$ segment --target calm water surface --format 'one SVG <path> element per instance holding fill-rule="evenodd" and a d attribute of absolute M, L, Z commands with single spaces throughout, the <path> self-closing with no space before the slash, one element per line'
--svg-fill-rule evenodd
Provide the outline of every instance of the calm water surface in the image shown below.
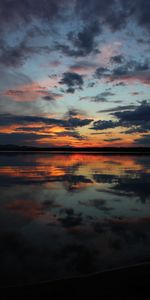
<path fill-rule="evenodd" d="M 150 259 L 150 156 L 134 156 L 75 154 L 70 155 L 41 153 L 29 154 L 21 154 L 13 153 L 8 155 L 0 154 L 0 266 L 1 270 L 0 279 L 0 285 L 32 283 L 44 280 L 51 280 L 102 271 L 108 269 L 139 263 Z"/>

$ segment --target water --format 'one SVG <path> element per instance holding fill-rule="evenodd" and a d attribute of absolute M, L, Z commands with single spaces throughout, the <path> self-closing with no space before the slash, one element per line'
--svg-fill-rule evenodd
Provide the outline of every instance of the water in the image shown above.
<path fill-rule="evenodd" d="M 44 153 L 24 154 L 0 154 L 0 264 L 1 268 L 0 285 L 24 284 L 75 276 L 92 273 L 142 262 L 150 259 L 150 156 L 133 156 L 78 154 L 65 155 Z"/>

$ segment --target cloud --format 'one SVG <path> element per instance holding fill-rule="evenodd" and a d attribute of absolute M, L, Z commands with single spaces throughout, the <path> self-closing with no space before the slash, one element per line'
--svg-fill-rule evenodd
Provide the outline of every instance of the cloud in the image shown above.
<path fill-rule="evenodd" d="M 116 2 L 115 0 L 108 0 L 107 2 L 104 0 L 87 0 L 89 1 L 83 0 L 77 0 L 76 3 L 76 8 L 77 12 L 81 15 L 83 19 L 89 22 L 91 20 L 100 20 L 100 23 L 104 25 L 109 27 L 112 31 L 116 31 L 121 29 L 126 26 L 127 22 L 130 20 L 137 23 L 144 28 L 149 31 L 150 27 L 150 5 L 148 0 L 144 0 L 144 6 L 142 0 L 135 0 L 131 2 L 130 0 L 124 1 L 125 0 L 120 0 Z M 89 13 L 90 10 L 90 15 Z"/>
<path fill-rule="evenodd" d="M 119 106 L 108 109 L 98 111 L 97 113 L 108 113 L 115 112 L 120 111 L 118 112 L 130 109 L 134 109 L 138 106 L 134 105 L 125 105 L 123 106 Z"/>
<path fill-rule="evenodd" d="M 55 136 L 60 137 L 72 137 L 78 140 L 83 140 L 87 138 L 81 135 L 80 134 L 79 132 L 75 131 L 63 131 L 61 132 L 55 133 Z"/>
<path fill-rule="evenodd" d="M 103 77 L 110 75 L 110 72 L 108 68 L 106 67 L 99 67 L 96 69 L 95 76 L 97 79 L 101 79 Z"/>
<path fill-rule="evenodd" d="M 83 100 L 87 100 L 93 102 L 107 102 L 107 99 L 106 98 L 101 96 L 101 94 L 98 95 L 94 96 L 89 97 L 91 96 L 89 96 L 81 97 L 80 100 L 82 101 Z"/>
<path fill-rule="evenodd" d="M 113 128 L 115 128 L 119 126 L 119 123 L 111 120 L 106 121 L 104 120 L 100 120 L 93 122 L 93 124 L 91 128 L 89 129 L 98 130 L 103 130 Z"/>
<path fill-rule="evenodd" d="M 135 110 L 122 111 L 114 112 L 113 115 L 118 118 L 121 122 L 128 122 L 128 121 L 136 125 L 137 123 L 135 122 L 146 122 L 150 121 L 150 104 L 147 102 L 143 102 L 139 107 L 135 108 Z"/>
<path fill-rule="evenodd" d="M 14 125 L 14 124 L 18 125 L 39 124 L 37 123 L 48 125 L 57 125 L 61 127 L 68 128 L 73 128 L 85 126 L 89 124 L 94 120 L 90 119 L 81 119 L 76 117 L 72 118 L 64 119 L 59 119 L 43 117 L 33 116 L 20 116 L 9 114 L 2 114 L 0 115 L 1 121 L 1 126 Z"/>
<path fill-rule="evenodd" d="M 115 142 L 123 140 L 120 138 L 110 138 L 108 139 L 104 139 L 104 141 L 109 142 Z"/>
<path fill-rule="evenodd" d="M 57 17 L 57 21 L 64 12 L 64 7 L 67 3 L 69 4 L 70 3 L 66 0 L 63 2 L 65 3 L 60 3 L 60 1 L 56 0 L 47 1 L 47 0 L 42 3 L 41 2 L 40 0 L 33 0 L 29 4 L 28 0 L 23 0 L 25 1 L 21 2 L 18 0 L 14 0 L 13 2 L 9 2 L 9 7 L 7 4 L 5 0 L 1 0 L 1 7 L 0 20 L 1 30 L 5 31 L 10 30 L 16 30 L 21 28 L 26 25 L 34 23 L 34 21 L 40 21 L 49 24 L 56 20 Z"/>
<path fill-rule="evenodd" d="M 87 138 L 83 136 L 78 132 L 74 130 L 69 131 L 69 130 L 58 132 L 53 132 L 53 129 L 52 131 L 51 127 L 46 126 L 44 127 L 19 127 L 14 130 L 17 132 L 34 132 L 38 133 L 37 138 L 38 140 L 38 135 L 41 139 L 41 135 L 38 134 L 42 133 L 43 138 L 47 137 L 51 138 L 50 137 L 54 138 L 59 137 L 72 137 L 78 140 L 83 140 Z M 29 138 L 30 140 L 30 135 Z"/>
<path fill-rule="evenodd" d="M 134 21 L 134 19 L 142 26 L 149 29 L 150 22 L 149 13 L 150 8 L 149 1 L 145 0 L 144 6 L 142 0 L 135 0 L 131 3 L 129 0 L 125 2 L 122 0 L 117 1 L 113 0 L 108 0 L 107 3 L 103 0 L 77 0 L 72 4 L 67 0 L 60 1 L 56 0 L 45 1 L 41 4 L 41 0 L 32 0 L 32 4 L 25 0 L 21 4 L 19 0 L 14 0 L 13 3 L 9 2 L 9 10 L 5 0 L 1 0 L 1 10 L 0 19 L 1 31 L 6 31 L 9 29 L 14 30 L 19 27 L 24 26 L 31 23 L 38 23 L 43 22 L 49 25 L 55 22 L 60 22 L 64 20 L 69 15 L 73 18 L 74 15 L 76 15 L 82 20 L 86 21 L 87 24 L 92 24 L 100 20 L 101 24 L 109 26 L 112 31 L 119 30 L 124 26 L 129 18 L 130 16 Z"/>
<path fill-rule="evenodd" d="M 144 134 L 139 138 L 134 140 L 134 144 L 140 146 L 145 146 L 150 147 L 150 135 L 146 134 Z M 149 132 L 150 130 L 150 125 L 149 127 Z"/>
<path fill-rule="evenodd" d="M 72 56 L 84 56 L 97 51 L 97 47 L 96 38 L 100 35 L 103 28 L 107 26 L 114 32 L 123 28 L 129 20 L 136 22 L 141 26 L 149 30 L 150 23 L 149 18 L 149 5 L 148 0 L 143 5 L 142 0 L 135 0 L 130 3 L 129 1 L 119 0 L 117 2 L 114 0 L 108 0 L 107 3 L 103 0 L 76 0 L 72 3 L 68 0 L 58 1 L 60 0 L 45 0 L 42 4 L 40 0 L 34 0 L 30 3 L 26 0 L 22 3 L 18 0 L 9 3 L 9 7 L 5 0 L 1 0 L 0 24 L 0 28 L 2 39 L 8 33 L 12 33 L 20 31 L 26 28 L 27 36 L 25 40 L 19 41 L 17 45 L 3 45 L 2 54 L 2 62 L 8 65 L 17 67 L 23 64 L 28 57 L 36 53 L 52 51 L 47 45 L 42 45 L 35 47 L 33 45 L 26 42 L 29 38 L 33 41 L 34 38 L 38 36 L 44 36 L 51 31 L 54 35 L 58 34 L 58 25 L 61 26 L 68 21 L 74 20 L 78 20 L 81 29 L 75 34 L 75 30 L 71 31 L 68 36 L 68 44 L 55 43 L 54 49 L 60 50 L 65 54 Z"/>
<path fill-rule="evenodd" d="M 150 4 L 148 0 L 144 1 L 144 6 L 142 0 L 135 1 L 135 0 L 133 1 L 136 2 L 132 4 L 135 5 L 133 4 L 137 5 L 135 7 L 136 9 L 134 10 L 135 14 L 135 18 L 136 17 L 139 24 L 140 25 L 143 27 L 145 27 L 149 32 L 150 26 Z M 131 6 L 131 3 L 130 4 Z"/>
<path fill-rule="evenodd" d="M 121 64 L 124 62 L 124 58 L 123 55 L 114 55 L 116 56 L 112 56 L 110 60 L 112 62 L 110 63 Z"/>
<path fill-rule="evenodd" d="M 66 72 L 64 74 L 63 72 L 63 77 L 59 83 L 63 85 L 66 85 L 68 87 L 66 91 L 69 93 L 74 93 L 76 89 L 82 89 L 84 83 L 83 78 L 82 76 L 76 73 Z"/>
<path fill-rule="evenodd" d="M 87 114 L 84 110 L 75 108 L 71 107 L 73 108 L 69 108 L 67 112 L 65 113 L 64 117 L 67 118 L 78 116 L 86 116 Z"/>
<path fill-rule="evenodd" d="M 97 68 L 94 74 L 94 78 L 99 79 L 104 79 L 108 81 L 109 82 L 115 82 L 116 87 L 117 86 L 123 86 L 126 84 L 132 84 L 138 82 L 149 85 L 150 83 L 150 65 L 149 60 L 146 59 L 146 60 L 138 62 L 134 60 L 127 60 L 121 55 L 115 55 L 117 56 L 110 57 L 111 62 L 118 59 L 119 62 L 120 60 L 120 63 L 116 63 L 109 67 L 101 66 Z"/>
<path fill-rule="evenodd" d="M 108 75 L 110 81 L 120 80 L 127 83 L 127 84 L 134 83 L 139 81 L 143 83 L 144 84 L 150 84 L 150 66 L 149 61 L 139 62 L 138 62 L 134 60 L 130 60 L 128 61 L 127 61 L 118 67 L 113 68 Z"/>
<path fill-rule="evenodd" d="M 72 42 L 73 46 L 73 50 L 75 48 L 79 56 L 85 56 L 93 52 L 97 53 L 99 52 L 96 47 L 96 44 L 95 39 L 101 32 L 100 26 L 98 21 L 95 21 L 89 24 L 79 32 L 76 35 L 74 32 L 70 32 L 68 35 L 68 40 Z"/>
<path fill-rule="evenodd" d="M 13 67 L 17 68 L 23 65 L 27 59 L 35 54 L 38 54 L 43 52 L 48 53 L 52 52 L 51 51 L 51 48 L 47 46 L 30 46 L 28 45 L 28 41 L 25 39 L 18 44 L 14 46 L 10 46 L 5 43 L 4 40 L 2 43 L 1 41 L 0 58 L 0 64 L 5 66 L 8 67 Z"/>
<path fill-rule="evenodd" d="M 19 87 L 19 89 L 11 89 L 4 92 L 3 95 L 9 97 L 17 102 L 29 102 L 36 101 L 40 98 L 47 101 L 55 101 L 55 100 L 60 98 L 64 96 L 63 95 L 59 93 L 53 93 L 53 92 L 48 90 L 47 88 L 40 86 L 41 85 L 35 82 L 31 82 L 30 84 L 27 84 Z"/>
<path fill-rule="evenodd" d="M 143 101 L 140 105 L 131 110 L 126 110 L 126 106 L 124 111 L 119 108 L 116 112 L 116 109 L 105 110 L 104 112 L 111 112 L 111 115 L 115 117 L 118 121 L 106 120 L 101 120 L 95 121 L 90 129 L 97 130 L 102 130 L 110 128 L 115 128 L 120 126 L 130 128 L 128 129 L 129 130 L 122 132 L 127 134 L 131 133 L 140 132 L 148 132 L 150 129 L 150 106 L 149 102 L 145 101 Z"/>
<path fill-rule="evenodd" d="M 76 1 L 76 7 L 77 11 L 81 14 L 82 18 L 89 21 L 94 19 L 95 20 L 100 20 L 103 25 L 108 25 L 113 31 L 118 30 L 124 25 L 129 14 L 130 10 L 125 10 L 122 6 L 121 0 L 119 4 L 117 1 L 117 3 L 113 0 L 108 0 L 107 3 L 103 0 L 99 1 L 100 0 L 95 0 L 89 1 L 83 0 L 79 1 L 80 0 Z"/>
<path fill-rule="evenodd" d="M 81 97 L 80 100 L 88 100 L 92 102 L 106 102 L 108 101 L 107 97 L 112 96 L 113 96 L 116 94 L 108 91 L 105 92 L 103 92 L 95 96 L 91 96 Z"/>
<path fill-rule="evenodd" d="M 97 20 L 87 23 L 82 23 L 84 24 L 82 30 L 76 33 L 74 32 L 76 31 L 70 31 L 67 35 L 67 37 L 69 44 L 63 44 L 59 42 L 55 42 L 54 50 L 57 50 L 68 56 L 75 57 L 84 57 L 92 53 L 96 54 L 100 52 L 97 47 L 98 45 L 96 41 L 97 36 L 99 36 L 101 32 L 101 28 L 99 23 L 98 20 Z"/>
<path fill-rule="evenodd" d="M 120 55 L 122 46 L 122 43 L 119 41 L 115 41 L 113 42 L 107 42 L 101 45 L 103 46 L 100 46 L 100 54 L 97 55 L 98 62 L 100 62 L 100 67 L 104 67 L 108 66 L 108 67 L 112 65 L 111 60 L 111 59 L 113 56 L 117 56 Z"/>
<path fill-rule="evenodd" d="M 32 145 L 39 140 L 45 138 L 45 137 L 48 138 L 51 136 L 49 135 L 40 134 L 30 133 L 18 133 L 12 132 L 14 133 L 0 133 L 0 144 L 16 144 L 23 145 L 25 144 Z"/>
<path fill-rule="evenodd" d="M 97 65 L 96 63 L 82 60 L 80 60 L 80 61 L 70 66 L 69 70 L 72 72 L 78 73 L 85 74 L 89 73 L 95 69 Z"/>

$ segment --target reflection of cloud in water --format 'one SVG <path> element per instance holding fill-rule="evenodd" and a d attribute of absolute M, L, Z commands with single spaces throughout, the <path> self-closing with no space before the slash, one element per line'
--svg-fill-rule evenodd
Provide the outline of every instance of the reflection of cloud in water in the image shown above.
<path fill-rule="evenodd" d="M 97 271 L 141 261 L 149 258 L 150 238 L 150 208 L 149 171 L 150 159 L 146 157 L 130 156 L 118 156 L 84 155 L 80 154 L 70 155 L 57 155 L 38 154 L 34 155 L 26 155 L 2 156 L 0 164 L 0 188 L 1 192 L 0 215 L 0 257 L 1 273 L 0 278 L 1 284 L 34 282 L 46 279 L 55 279 L 66 276 L 70 276 Z"/>
<path fill-rule="evenodd" d="M 81 205 L 88 206 L 92 206 L 101 211 L 108 213 L 115 208 L 107 206 L 107 204 L 105 200 L 99 199 L 92 199 L 94 200 L 85 201 L 81 201 L 83 200 L 79 201 L 80 206 Z"/>
<path fill-rule="evenodd" d="M 143 202 L 145 202 L 148 198 L 150 201 L 150 175 L 141 173 L 142 174 L 140 174 L 134 178 L 130 177 L 131 176 L 127 177 L 120 178 L 119 177 L 118 182 L 114 187 L 113 185 L 113 190 L 116 191 L 120 191 L 124 193 L 126 193 L 126 195 L 134 195 L 138 197 Z"/>

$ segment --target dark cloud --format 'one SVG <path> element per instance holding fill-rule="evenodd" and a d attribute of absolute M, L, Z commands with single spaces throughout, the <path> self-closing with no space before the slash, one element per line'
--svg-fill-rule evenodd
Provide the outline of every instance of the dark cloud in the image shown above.
<path fill-rule="evenodd" d="M 113 115 L 119 119 L 119 122 L 121 126 L 127 127 L 131 127 L 127 131 L 123 132 L 129 134 L 129 133 L 142 132 L 149 132 L 150 128 L 150 105 L 148 102 L 144 101 L 143 101 L 141 105 L 133 110 L 122 111 L 113 113 Z M 143 141 L 144 143 L 144 138 Z M 145 140 L 146 142 L 146 139 Z"/>
<path fill-rule="evenodd" d="M 75 131 L 62 131 L 64 132 L 59 132 L 55 134 L 57 137 L 72 137 L 78 140 L 83 140 L 87 138 L 81 135 L 80 134 L 79 132 Z"/>
<path fill-rule="evenodd" d="M 95 53 L 95 54 L 99 53 L 99 51 L 97 47 L 96 37 L 101 33 L 101 30 L 100 25 L 98 21 L 94 21 L 91 23 L 87 23 L 85 27 L 83 26 L 82 30 L 77 33 L 73 31 L 69 32 L 67 36 L 67 37 L 69 44 L 63 44 L 59 42 L 55 42 L 55 44 L 54 49 L 60 51 L 64 54 L 68 56 L 75 57 L 84 57 L 91 53 Z"/>
<path fill-rule="evenodd" d="M 145 122 L 150 121 L 150 104 L 147 102 L 143 102 L 141 105 L 134 110 L 125 111 L 121 112 L 117 112 L 113 113 L 114 116 L 118 118 L 121 122 L 132 122 L 136 124 L 136 120 L 138 122 L 144 121 Z"/>
<path fill-rule="evenodd" d="M 107 121 L 103 120 L 99 120 L 94 122 L 93 123 L 93 124 L 91 128 L 91 129 L 96 130 L 103 130 L 113 128 L 115 128 L 119 126 L 119 123 L 115 121 L 109 120 Z"/>
<path fill-rule="evenodd" d="M 58 137 L 71 137 L 75 138 L 79 140 L 83 140 L 87 138 L 79 134 L 79 132 L 75 131 L 69 131 L 65 130 L 67 131 L 56 132 L 55 135 L 50 132 L 50 127 L 46 126 L 44 127 L 20 127 L 16 128 L 16 132 L 34 132 L 41 133 L 43 134 L 44 132 L 44 136 L 42 137 L 46 137 L 46 136 L 55 138 Z M 38 135 L 37 136 L 38 138 Z"/>
<path fill-rule="evenodd" d="M 111 143 L 123 140 L 120 138 L 110 138 L 108 139 L 104 139 L 104 141 L 109 142 L 113 142 Z"/>
<path fill-rule="evenodd" d="M 140 25 L 144 27 L 149 30 L 150 28 L 150 4 L 148 0 L 145 0 L 143 4 L 143 1 L 141 0 L 134 1 L 136 0 L 134 0 L 133 6 L 134 4 L 135 6 L 135 17 L 137 18 L 139 25 Z"/>
<path fill-rule="evenodd" d="M 54 96 L 50 95 L 46 95 L 48 96 L 44 96 L 43 99 L 43 100 L 50 101 L 54 101 L 55 100 Z"/>
<path fill-rule="evenodd" d="M 89 21 L 92 20 L 100 20 L 103 25 L 108 25 L 113 31 L 115 30 L 119 30 L 125 23 L 127 18 L 130 14 L 130 9 L 128 7 L 124 8 L 121 2 L 117 3 L 113 0 L 108 0 L 107 2 L 103 0 L 99 1 L 100 0 L 92 0 L 94 1 L 88 0 L 89 1 L 84 0 L 78 1 L 80 0 L 76 1 L 76 7 L 77 11 L 81 14 L 84 19 Z"/>
<path fill-rule="evenodd" d="M 10 46 L 5 43 L 4 41 L 0 43 L 1 44 L 0 53 L 0 64 L 1 64 L 7 67 L 15 67 L 15 68 L 19 67 L 24 64 L 27 59 L 35 54 L 38 54 L 43 52 L 48 53 L 52 52 L 51 51 L 50 47 L 46 46 L 29 46 L 27 40 L 23 40 L 18 44 L 14 46 Z"/>
<path fill-rule="evenodd" d="M 83 55 L 83 54 L 82 50 L 78 50 L 72 49 L 69 45 L 65 45 L 59 42 L 55 42 L 55 44 L 53 50 L 55 51 L 59 51 L 63 53 L 64 55 L 74 57 L 78 57 Z"/>
<path fill-rule="evenodd" d="M 143 4 L 143 0 L 135 0 L 131 2 L 130 0 L 124 1 L 125 0 L 120 0 L 116 2 L 115 0 L 108 0 L 107 2 L 103 0 L 87 0 L 89 1 L 84 0 L 78 1 L 80 0 L 76 1 L 77 11 L 81 14 L 84 19 L 89 21 L 90 20 L 96 19 L 100 20 L 102 24 L 109 26 L 109 27 L 112 31 L 119 30 L 124 27 L 129 20 L 131 20 L 137 22 L 138 24 L 149 31 L 150 27 L 150 7 L 149 0 L 145 0 Z M 90 15 L 89 13 L 90 10 Z"/>
<path fill-rule="evenodd" d="M 88 100 L 92 102 L 105 102 L 109 101 L 107 99 L 107 97 L 112 96 L 113 96 L 116 94 L 108 91 L 105 92 L 103 92 L 95 96 L 91 96 L 81 97 L 80 100 Z"/>
<path fill-rule="evenodd" d="M 115 55 L 117 56 L 112 56 L 110 60 L 112 63 L 118 64 L 122 64 L 124 61 L 124 57 L 121 55 Z"/>
<path fill-rule="evenodd" d="M 76 117 L 68 118 L 67 120 L 63 119 L 58 119 L 42 117 L 34 116 L 17 116 L 10 114 L 2 114 L 0 115 L 1 121 L 1 125 L 10 125 L 15 124 L 20 125 L 24 124 L 25 125 L 37 123 L 41 123 L 47 125 L 56 125 L 67 128 L 73 128 L 85 126 L 89 124 L 94 120 L 90 119 L 81 119 Z"/>
<path fill-rule="evenodd" d="M 66 85 L 68 87 L 67 92 L 70 93 L 74 93 L 76 89 L 82 89 L 84 83 L 83 78 L 84 77 L 76 73 L 67 72 L 63 74 L 63 77 L 59 83 L 63 85 Z"/>
<path fill-rule="evenodd" d="M 66 4 L 69 3 L 67 0 L 63 1 L 53 0 L 47 1 L 49 0 L 44 0 L 41 4 L 41 1 L 37 0 L 32 0 L 32 2 L 27 1 L 29 0 L 25 0 L 22 2 L 16 0 L 12 2 L 6 3 L 6 1 L 5 0 L 1 0 L 0 7 L 1 5 L 0 18 L 1 30 L 3 29 L 4 31 L 9 30 L 17 30 L 18 28 L 22 28 L 23 25 L 32 23 L 32 21 L 34 25 L 34 21 L 43 21 L 49 24 L 57 18 L 57 21 L 63 13 Z"/>
<path fill-rule="evenodd" d="M 108 82 L 112 82 L 117 80 L 121 81 L 115 84 L 115 86 L 124 86 L 125 84 L 124 80 L 125 81 L 129 82 L 140 81 L 146 84 L 149 84 L 150 78 L 150 63 L 148 59 L 141 61 L 129 60 L 125 59 L 122 55 L 118 55 L 118 56 L 111 57 L 111 61 L 115 62 L 114 66 L 108 67 L 100 67 L 96 69 L 94 76 L 95 78 L 100 79 L 104 78 L 108 80 Z"/>
<path fill-rule="evenodd" d="M 145 146 L 150 147 L 150 135 L 147 134 L 143 134 L 140 138 L 134 140 L 134 144 L 140 146 Z M 150 130 L 150 124 L 149 126 L 149 132 Z"/>
<path fill-rule="evenodd" d="M 100 20 L 101 24 L 107 25 L 113 30 L 118 30 L 124 26 L 127 21 L 129 17 L 131 17 L 136 20 L 142 26 L 149 29 L 150 21 L 150 17 L 149 13 L 150 9 L 149 1 L 147 0 L 144 1 L 144 6 L 142 0 L 136 0 L 132 1 L 132 3 L 128 0 L 125 2 L 124 0 L 120 0 L 116 2 L 115 0 L 108 0 L 107 2 L 103 0 L 76 0 L 72 6 L 73 8 L 73 15 L 81 16 L 79 17 L 88 24 L 92 24 Z M 58 21 L 62 20 L 62 16 L 66 18 L 69 13 L 71 6 L 70 2 L 67 0 L 60 1 L 56 0 L 44 0 L 41 4 L 41 1 L 37 0 L 33 0 L 29 4 L 29 0 L 25 0 L 21 4 L 19 0 L 16 0 L 7 4 L 5 0 L 1 0 L 1 11 L 0 18 L 1 30 L 6 30 L 10 28 L 9 26 L 11 25 L 13 29 L 19 28 L 23 25 L 31 23 L 34 21 L 46 22 L 44 23 L 50 24 L 54 21 Z"/>
<path fill-rule="evenodd" d="M 68 128 L 71 127 L 69 128 L 82 127 L 88 125 L 94 120 L 90 119 L 82 119 L 75 117 L 77 118 L 71 118 L 67 120 L 62 120 L 62 123 L 64 127 Z"/>
<path fill-rule="evenodd" d="M 87 113 L 83 110 L 75 108 L 72 108 L 68 109 L 68 110 L 65 114 L 64 116 L 68 118 L 77 116 L 82 115 L 80 116 L 85 116 L 86 114 Z"/>
<path fill-rule="evenodd" d="M 80 97 L 81 102 L 83 100 L 87 100 L 93 102 L 107 102 L 107 99 L 106 98 L 101 96 L 101 94 L 94 96 L 89 97 L 91 96 Z"/>
<path fill-rule="evenodd" d="M 44 138 L 47 137 L 47 138 L 51 136 L 49 135 L 38 134 L 30 133 L 0 133 L 0 144 L 18 144 L 22 145 L 27 144 L 32 145 L 39 140 Z"/>
<path fill-rule="evenodd" d="M 96 69 L 95 76 L 97 79 L 101 79 L 102 77 L 110 75 L 110 70 L 106 67 L 100 67 Z"/>
<path fill-rule="evenodd" d="M 72 42 L 73 46 L 73 48 L 77 49 L 76 52 L 77 54 L 78 52 L 79 56 L 85 56 L 91 53 L 92 52 L 98 53 L 99 52 L 96 47 L 96 44 L 95 39 L 101 32 L 100 26 L 98 21 L 94 21 L 96 22 L 91 23 L 80 31 L 77 35 L 73 32 L 70 32 L 68 35 L 68 40 Z"/>
<path fill-rule="evenodd" d="M 131 95 L 136 96 L 141 94 L 138 92 L 132 92 Z"/>
<path fill-rule="evenodd" d="M 126 84 L 123 82 L 118 82 L 114 85 L 117 86 L 123 86 L 123 88 Z"/>
<path fill-rule="evenodd" d="M 31 132 L 31 131 L 36 132 L 42 132 L 47 129 L 45 128 L 47 127 L 27 127 L 23 126 L 25 127 L 20 127 L 16 128 L 16 131 L 20 131 Z"/>
<path fill-rule="evenodd" d="M 89 82 L 88 85 L 89 88 L 93 88 L 95 86 L 95 82 Z"/>
<path fill-rule="evenodd" d="M 147 72 L 150 70 L 150 66 L 149 61 L 145 60 L 147 61 L 142 62 L 138 62 L 134 60 L 131 60 L 127 61 L 120 66 L 113 69 L 110 78 L 111 76 L 111 80 L 118 78 L 124 78 L 129 76 L 130 77 L 135 77 L 139 75 L 139 76 L 143 74 L 144 76 L 143 72 Z M 148 73 L 144 74 L 146 75 Z"/>
<path fill-rule="evenodd" d="M 122 133 L 127 134 L 142 133 L 148 133 L 150 130 L 150 122 L 140 122 L 140 123 L 136 125 L 132 125 L 131 123 L 132 127 L 122 132 Z"/>
<path fill-rule="evenodd" d="M 119 0 L 117 2 L 114 0 L 108 0 L 107 2 L 103 0 L 76 0 L 73 4 L 66 0 L 49 0 L 51 1 L 45 0 L 42 2 L 39 0 L 32 0 L 32 2 L 25 0 L 21 3 L 19 0 L 15 0 L 7 3 L 5 0 L 1 0 L 0 7 L 1 7 L 0 14 L 0 28 L 2 37 L 8 32 L 13 32 L 24 29 L 27 24 L 29 28 L 27 31 L 27 38 L 33 39 L 36 36 L 42 36 L 49 33 L 49 31 L 58 33 L 58 25 L 62 24 L 62 22 L 73 19 L 77 16 L 82 29 L 75 34 L 75 31 L 68 34 L 68 44 L 55 43 L 54 49 L 60 50 L 65 54 L 72 56 L 85 56 L 92 52 L 97 52 L 96 37 L 101 34 L 102 27 L 107 26 L 113 31 L 122 29 L 130 18 L 132 21 L 136 21 L 141 26 L 149 30 L 150 27 L 149 0 L 144 0 L 144 6 L 142 0 L 135 0 L 130 3 L 129 1 Z M 2 62 L 7 65 L 16 66 L 20 66 L 29 56 L 42 51 L 50 52 L 50 48 L 47 45 L 39 47 L 28 46 L 24 41 L 15 46 L 4 46 L 1 48 L 2 54 Z M 121 61 L 118 55 L 118 58 L 114 56 L 114 60 L 119 63 Z M 54 24 L 55 30 L 52 30 L 53 26 Z"/>
<path fill-rule="evenodd" d="M 117 108 L 117 112 L 115 109 L 106 110 L 102 112 L 108 112 L 115 111 L 111 113 L 117 120 L 118 121 L 106 120 L 108 121 L 102 120 L 104 121 L 100 120 L 93 122 L 93 127 L 92 125 L 91 129 L 98 130 L 103 130 L 105 129 L 118 127 L 120 126 L 129 128 L 128 130 L 123 133 L 145 132 L 148 132 L 150 128 L 150 106 L 149 102 L 145 101 L 143 101 L 140 106 L 136 107 L 135 105 L 135 109 L 129 110 L 121 110 L 119 107 L 120 111 Z"/>

